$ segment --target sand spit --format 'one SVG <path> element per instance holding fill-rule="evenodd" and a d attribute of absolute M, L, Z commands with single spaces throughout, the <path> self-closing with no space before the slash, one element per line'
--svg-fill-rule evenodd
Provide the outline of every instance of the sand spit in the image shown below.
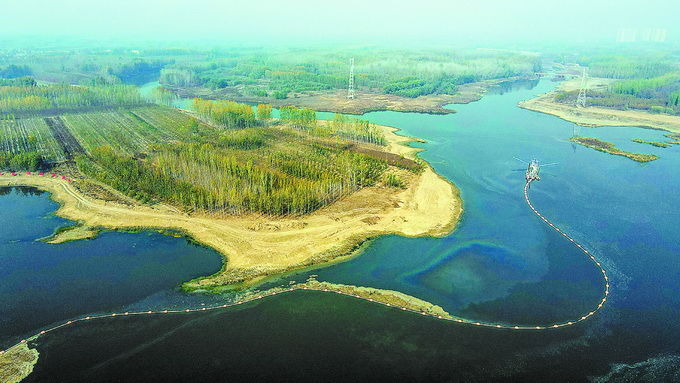
<path fill-rule="evenodd" d="M 633 126 L 664 130 L 675 133 L 680 133 L 680 116 L 675 116 L 663 114 L 656 114 L 633 110 L 618 110 L 599 107 L 593 107 L 577 108 L 572 105 L 555 102 L 557 91 L 578 89 L 579 78 L 561 83 L 555 91 L 549 92 L 527 101 L 523 101 L 518 104 L 522 108 L 553 115 L 577 124 L 587 126 Z M 591 79 L 589 89 L 607 85 L 606 79 Z"/>
<path fill-rule="evenodd" d="M 292 286 L 301 289 L 307 288 L 312 290 L 331 291 L 339 292 L 346 295 L 358 297 L 374 302 L 381 303 L 389 306 L 402 308 L 421 313 L 442 318 L 454 318 L 441 307 L 420 299 L 397 291 L 332 283 L 326 282 L 321 282 L 314 279 L 311 279 L 306 282 Z"/>
<path fill-rule="evenodd" d="M 258 215 L 219 218 L 211 216 L 182 214 L 167 206 L 154 206 L 132 205 L 98 199 L 80 192 L 75 183 L 34 175 L 0 176 L 0 186 L 20 185 L 37 187 L 51 193 L 53 199 L 61 205 L 55 214 L 79 223 L 84 227 L 76 231 L 64 232 L 70 237 L 56 240 L 75 240 L 74 234 L 81 232 L 89 235 L 94 227 L 113 230 L 146 228 L 171 229 L 185 233 L 200 243 L 215 249 L 225 256 L 227 261 L 219 273 L 187 282 L 184 287 L 189 290 L 207 290 L 233 284 L 253 284 L 268 276 L 332 261 L 350 254 L 366 239 L 392 233 L 407 236 L 444 236 L 454 229 L 462 213 L 462 202 L 455 186 L 427 167 L 419 174 L 403 171 L 399 175 L 408 182 L 405 189 L 377 186 L 365 188 L 314 213 L 300 217 L 275 218 Z M 389 144 L 387 150 L 413 158 L 418 149 L 405 146 L 414 139 L 397 135 L 394 128 L 384 127 Z"/>

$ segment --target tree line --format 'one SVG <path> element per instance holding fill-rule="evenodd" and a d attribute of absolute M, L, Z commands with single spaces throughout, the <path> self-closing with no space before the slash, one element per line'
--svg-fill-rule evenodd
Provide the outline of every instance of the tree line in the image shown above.
<path fill-rule="evenodd" d="M 151 90 L 150 98 L 156 103 L 168 106 L 172 106 L 175 101 L 180 98 L 173 92 L 169 90 L 162 86 L 157 86 Z"/>
<path fill-rule="evenodd" d="M 4 170 L 19 171 L 33 171 L 40 170 L 48 166 L 45 159 L 39 152 L 26 152 L 16 153 L 0 152 L 0 169 Z"/>
<path fill-rule="evenodd" d="M 623 94 L 628 94 L 637 97 L 652 98 L 664 93 L 669 94 L 669 90 L 680 88 L 680 73 L 672 73 L 661 76 L 645 79 L 632 79 L 613 82 L 609 87 L 609 90 L 614 93 Z"/>
<path fill-rule="evenodd" d="M 293 106 L 284 106 L 280 108 L 280 118 L 282 122 L 286 123 L 295 128 L 317 136 L 334 136 L 359 142 L 363 142 L 380 145 L 385 145 L 386 141 L 382 130 L 367 121 L 356 118 L 345 116 L 336 112 L 332 121 L 326 124 L 318 124 L 315 111 L 308 108 L 300 108 Z"/>
<path fill-rule="evenodd" d="M 202 55 L 198 61 L 184 60 L 161 71 L 161 83 L 175 86 L 202 86 L 214 89 L 239 86 L 239 91 L 260 97 L 287 98 L 291 92 L 319 91 L 346 88 L 348 80 L 348 57 L 356 57 L 355 82 L 357 88 L 364 88 L 411 97 L 427 94 L 454 94 L 458 85 L 474 81 L 526 75 L 542 70 L 541 59 L 535 55 L 505 52 L 466 52 L 456 53 L 448 51 L 421 50 L 413 51 L 372 51 L 331 52 L 290 50 L 278 54 L 245 52 L 237 56 L 230 52 L 211 52 L 213 59 L 207 63 Z"/>
<path fill-rule="evenodd" d="M 42 86 L 0 86 L 0 113 L 25 112 L 33 112 L 50 109 L 73 109 L 98 106 L 105 107 L 132 106 L 147 104 L 140 95 L 136 87 L 125 85 L 111 85 L 86 87 L 61 84 Z"/>
<path fill-rule="evenodd" d="M 300 129 L 312 129 L 317 126 L 316 111 L 308 108 L 300 108 L 293 106 L 284 106 L 279 109 L 280 113 L 280 119 L 295 128 Z"/>
<path fill-rule="evenodd" d="M 201 117 L 206 119 L 213 123 L 229 129 L 242 129 L 258 126 L 258 120 L 252 106 L 245 104 L 224 100 L 207 100 L 196 98 L 193 101 L 193 108 Z M 266 115 L 267 111 L 266 107 L 258 108 L 263 114 L 261 119 L 269 119 L 271 115 L 271 109 L 269 109 L 269 116 Z"/>
<path fill-rule="evenodd" d="M 190 211 L 229 214 L 243 214 L 257 212 L 274 215 L 296 215 L 310 213 L 362 187 L 374 184 L 387 166 L 385 162 L 355 153 L 318 147 L 298 154 L 278 152 L 259 163 L 241 160 L 234 154 L 207 143 L 178 143 L 157 146 L 152 155 L 144 160 L 139 160 L 117 154 L 109 147 L 100 147 L 93 151 L 91 157 L 80 156 L 76 161 L 85 174 L 106 183 L 131 196 L 146 202 L 163 201 Z"/>
<path fill-rule="evenodd" d="M 12 64 L 0 69 L 0 78 L 10 79 L 29 76 L 33 74 L 32 70 L 28 66 L 24 65 L 16 65 Z"/>
<path fill-rule="evenodd" d="M 365 142 L 378 145 L 386 145 L 386 140 L 383 131 L 379 128 L 367 121 L 356 118 L 344 116 L 344 115 L 336 113 L 330 125 L 332 130 L 331 133 L 341 137 L 355 141 Z"/>

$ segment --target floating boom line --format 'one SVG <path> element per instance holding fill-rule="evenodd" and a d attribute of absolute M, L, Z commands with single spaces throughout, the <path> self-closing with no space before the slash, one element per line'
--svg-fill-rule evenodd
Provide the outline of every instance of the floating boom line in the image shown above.
<path fill-rule="evenodd" d="M 524 198 L 526 203 L 533 212 L 537 216 L 549 226 L 585 254 L 601 273 L 604 281 L 604 290 L 599 302 L 595 308 L 579 317 L 568 321 L 544 325 L 515 325 L 503 323 L 484 322 L 455 317 L 449 317 L 413 309 L 342 291 L 325 288 L 304 286 L 292 286 L 284 289 L 270 291 L 252 295 L 230 303 L 193 309 L 155 310 L 113 313 L 88 316 L 70 320 L 43 330 L 29 338 L 24 338 L 18 343 L 5 350 L 0 350 L 1 355 L 13 348 L 34 340 L 41 336 L 59 329 L 80 323 L 111 318 L 135 316 L 144 316 L 172 314 L 183 314 L 219 310 L 244 304 L 268 297 L 300 290 L 308 290 L 332 293 L 346 296 L 371 302 L 436 319 L 481 327 L 510 330 L 522 330 L 531 331 L 556 329 L 570 327 L 587 320 L 595 315 L 605 305 L 610 293 L 610 285 L 609 278 L 605 269 L 592 253 L 542 215 L 532 204 L 528 192 L 531 180 L 524 185 Z"/>

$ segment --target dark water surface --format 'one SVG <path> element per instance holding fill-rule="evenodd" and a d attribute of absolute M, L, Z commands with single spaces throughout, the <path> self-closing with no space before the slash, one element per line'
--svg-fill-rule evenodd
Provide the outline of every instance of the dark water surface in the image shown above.
<path fill-rule="evenodd" d="M 56 228 L 72 223 L 51 214 L 58 205 L 49 199 L 48 194 L 33 188 L 0 188 L 0 215 L 3 224 L 0 230 L 0 345 L 7 346 L 15 342 L 19 335 L 32 334 L 38 329 L 52 323 L 95 312 L 119 311 L 124 307 L 164 291 L 176 289 L 186 280 L 218 271 L 221 266 L 221 256 L 215 252 L 189 243 L 185 240 L 166 236 L 153 232 L 131 233 L 105 232 L 95 240 L 77 241 L 53 246 L 35 239 L 51 235 Z"/>
<path fill-rule="evenodd" d="M 115 318 L 64 329 L 36 341 L 41 360 L 27 381 L 123 381 L 127 382 L 172 381 L 376 381 L 380 380 L 455 381 L 677 381 L 680 349 L 680 191 L 680 147 L 660 148 L 630 142 L 631 137 L 663 141 L 663 132 L 636 128 L 581 128 L 581 134 L 609 140 L 625 150 L 661 155 L 660 160 L 644 164 L 570 144 L 573 125 L 556 117 L 519 109 L 515 103 L 552 89 L 553 83 L 545 81 L 504 86 L 475 103 L 455 106 L 456 114 L 443 116 L 378 111 L 364 116 L 373 122 L 395 126 L 409 134 L 429 140 L 422 155 L 441 174 L 454 181 L 461 191 L 466 210 L 458 230 L 442 239 L 381 236 L 361 255 L 342 264 L 287 277 L 277 284 L 317 274 L 319 280 L 399 290 L 440 305 L 453 314 L 468 318 L 526 324 L 547 323 L 575 318 L 597 305 L 602 286 L 599 273 L 584 256 L 542 223 L 525 205 L 522 195 L 524 166 L 512 157 L 560 163 L 542 170 L 542 180 L 532 186 L 531 197 L 540 211 L 594 253 L 609 271 L 613 289 L 607 305 L 593 319 L 570 328 L 540 332 L 520 332 L 477 328 L 438 321 L 339 296 L 314 292 L 297 292 L 218 312 L 145 318 Z M 167 260 L 183 241 L 139 233 L 141 247 L 154 247 Z M 18 225 L 16 238 L 33 238 L 48 234 L 56 224 L 36 234 L 38 212 L 27 226 Z M 126 235 L 110 233 L 112 242 L 84 242 L 106 253 L 131 240 Z M 122 290 L 126 280 L 141 281 L 140 274 L 127 271 L 119 284 Z M 167 286 L 179 283 L 183 275 L 171 272 L 174 278 Z M 204 254 L 190 259 L 192 264 L 211 257 Z M 72 255 L 74 243 L 59 251 Z M 31 254 L 18 252 L 14 257 L 29 258 Z M 55 296 L 56 301 L 65 302 L 73 298 Z M 9 196 L 23 201 L 37 197 Z M 127 256 L 127 246 L 119 256 Z"/>

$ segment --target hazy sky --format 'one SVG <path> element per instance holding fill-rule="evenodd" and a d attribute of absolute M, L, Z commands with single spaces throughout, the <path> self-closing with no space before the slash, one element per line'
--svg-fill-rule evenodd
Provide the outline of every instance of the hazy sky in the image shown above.
<path fill-rule="evenodd" d="M 614 42 L 619 28 L 667 28 L 669 40 L 677 40 L 680 35 L 680 0 L 465 0 L 413 0 L 407 1 L 389 0 L 222 0 L 0 0 L 0 35 L 24 34 L 76 35 L 86 37 L 118 37 L 148 39 L 204 39 L 231 41 L 274 42 L 284 40 L 296 42 L 325 40 L 374 43 L 381 42 L 464 42 L 510 40 L 556 40 L 583 41 L 589 39 Z"/>

